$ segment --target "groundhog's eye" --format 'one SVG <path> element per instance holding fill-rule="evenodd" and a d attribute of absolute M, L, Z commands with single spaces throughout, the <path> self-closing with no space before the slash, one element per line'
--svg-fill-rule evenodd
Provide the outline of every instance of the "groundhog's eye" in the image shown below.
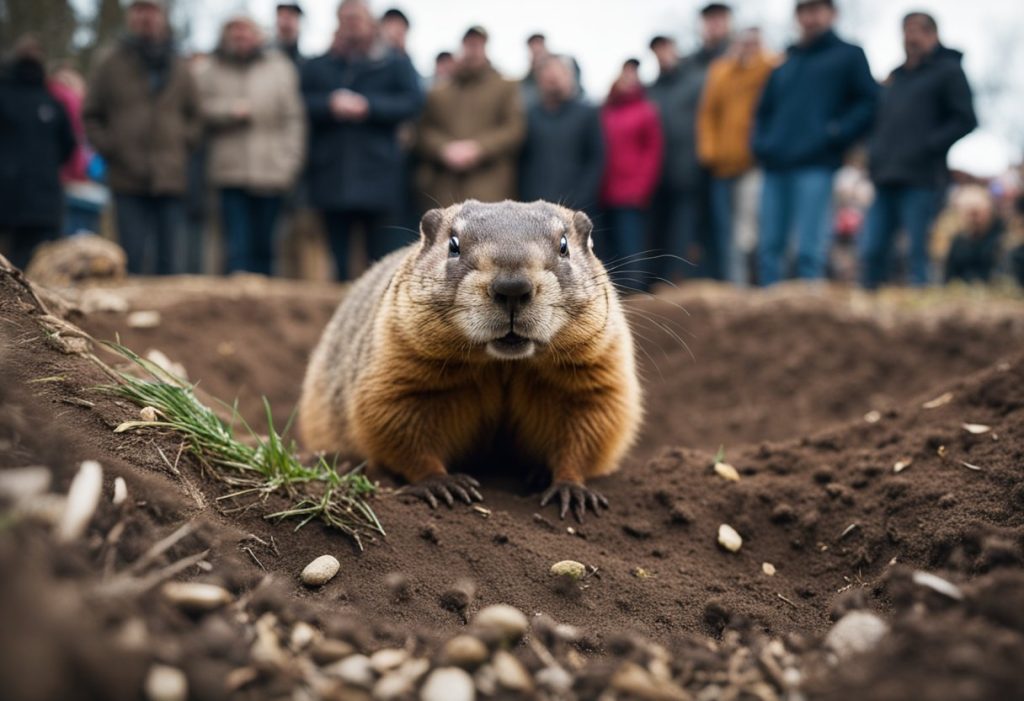
<path fill-rule="evenodd" d="M 563 235 L 560 241 L 560 255 L 564 257 L 568 257 L 569 251 L 567 237 Z"/>
<path fill-rule="evenodd" d="M 448 245 L 450 257 L 458 257 L 460 254 L 460 244 L 458 236 L 452 236 L 449 240 L 449 245 Z"/>

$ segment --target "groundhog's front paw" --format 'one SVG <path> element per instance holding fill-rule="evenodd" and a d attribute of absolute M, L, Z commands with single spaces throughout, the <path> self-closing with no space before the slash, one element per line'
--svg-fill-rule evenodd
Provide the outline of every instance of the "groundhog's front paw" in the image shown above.
<path fill-rule="evenodd" d="M 609 507 L 607 499 L 602 495 L 580 484 L 572 482 L 556 481 L 542 495 L 540 504 L 543 508 L 558 495 L 560 506 L 560 518 L 564 519 L 570 508 L 578 522 L 582 523 L 584 515 L 589 507 L 596 516 L 600 516 L 600 509 Z"/>
<path fill-rule="evenodd" d="M 440 499 L 444 501 L 448 506 L 452 508 L 456 497 L 468 504 L 484 500 L 478 489 L 480 485 L 476 479 L 464 474 L 445 474 L 427 478 L 415 484 L 404 487 L 401 492 L 414 495 L 424 500 L 433 508 L 437 508 Z"/>

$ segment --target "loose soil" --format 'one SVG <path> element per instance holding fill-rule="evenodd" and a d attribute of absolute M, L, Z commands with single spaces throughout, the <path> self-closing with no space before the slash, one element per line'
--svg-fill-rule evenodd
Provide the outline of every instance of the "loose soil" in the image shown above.
<path fill-rule="evenodd" d="M 283 627 L 302 619 L 363 651 L 403 644 L 428 657 L 487 604 L 504 603 L 578 627 L 575 695 L 593 699 L 608 685 L 618 662 L 637 659 L 647 640 L 670 650 L 675 678 L 693 693 L 716 684 L 724 698 L 783 698 L 780 683 L 759 672 L 776 696 L 737 691 L 738 657 L 755 660 L 770 640 L 783 640 L 803 673 L 800 693 L 809 698 L 1011 698 L 1024 689 L 1024 379 L 1024 319 L 1019 302 L 985 297 L 900 294 L 871 298 L 844 291 L 784 288 L 765 294 L 697 287 L 631 300 L 648 400 L 644 434 L 619 474 L 593 483 L 613 504 L 606 516 L 577 525 L 541 508 L 520 475 L 482 475 L 486 514 L 463 506 L 435 511 L 395 492 L 386 474 L 373 505 L 388 534 L 359 550 L 345 538 L 314 523 L 299 530 L 262 519 L 263 509 L 225 513 L 222 487 L 184 454 L 173 437 L 154 431 L 114 434 L 112 428 L 137 415 L 137 409 L 94 390 L 108 380 L 95 365 L 43 331 L 39 312 L 23 286 L 0 273 L 0 373 L 0 468 L 44 463 L 54 471 L 56 492 L 64 493 L 82 458 L 103 463 L 108 496 L 115 475 L 127 480 L 132 508 L 116 509 L 105 500 L 85 542 L 57 547 L 42 528 L 23 521 L 0 532 L 0 562 L 6 575 L 0 584 L 0 682 L 13 698 L 137 698 L 147 666 L 155 659 L 184 668 L 195 698 L 223 698 L 225 674 L 251 662 L 251 625 L 240 615 L 184 616 L 151 590 L 115 597 L 109 589 L 157 541 L 190 520 L 196 530 L 155 560 L 160 566 L 208 548 L 202 567 L 192 567 L 177 578 L 221 584 L 245 602 L 250 617 L 272 610 Z M 61 314 L 99 340 L 115 338 L 139 352 L 158 348 L 210 396 L 237 401 L 241 416 L 261 427 L 263 395 L 283 423 L 292 411 L 308 354 L 342 293 L 341 288 L 246 279 L 136 281 L 117 287 L 67 292 Z M 835 618 L 854 607 L 875 610 L 893 626 L 876 649 L 834 666 L 820 643 Z M 341 574 L 317 591 L 301 586 L 297 573 L 324 552 L 341 559 Z M 235 697 L 289 697 L 297 675 L 265 671 Z M 911 582 L 914 570 L 928 570 L 960 585 L 964 599 L 951 602 Z M 547 570 L 563 559 L 579 560 L 594 572 L 576 586 L 554 581 Z M 736 483 L 715 475 L 712 457 L 721 445 L 742 478 Z M 743 536 L 743 549 L 730 554 L 715 543 L 722 522 Z M 161 322 L 151 329 L 131 328 L 127 311 L 159 310 Z M 451 591 L 472 584 L 468 608 L 452 606 Z M 515 650 L 531 671 L 540 665 L 527 645 Z M 963 429 L 966 422 L 991 427 L 979 435 Z M 925 403 L 948 392 L 950 400 L 928 409 Z M 409 588 L 396 599 L 396 573 Z"/>

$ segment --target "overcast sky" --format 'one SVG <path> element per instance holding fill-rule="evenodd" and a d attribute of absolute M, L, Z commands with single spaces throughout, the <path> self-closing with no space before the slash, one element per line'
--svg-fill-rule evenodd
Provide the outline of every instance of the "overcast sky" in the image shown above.
<path fill-rule="evenodd" d="M 602 99 L 623 60 L 631 55 L 643 59 L 642 72 L 649 79 L 657 72 L 654 60 L 645 47 L 652 34 L 674 35 L 685 50 L 697 45 L 697 9 L 705 3 L 690 0 L 373 0 L 372 5 L 379 13 L 394 5 L 407 13 L 412 24 L 408 49 L 421 74 L 430 75 L 434 57 L 440 50 L 456 50 L 465 27 L 479 23 L 490 31 L 490 55 L 498 69 L 510 76 L 522 76 L 528 65 L 524 39 L 535 31 L 546 33 L 551 49 L 575 55 L 582 66 L 584 87 L 591 98 Z M 908 10 L 927 9 L 937 17 L 943 42 L 965 52 L 965 68 L 977 89 L 979 112 L 986 130 L 1017 144 L 1024 143 L 1024 50 L 1017 48 L 1024 33 L 1024 3 L 1017 0 L 840 0 L 840 33 L 865 47 L 875 77 L 882 79 L 902 60 L 900 19 Z M 248 11 L 270 29 L 276 0 L 174 0 L 180 11 L 191 19 L 190 48 L 206 50 L 214 45 L 222 20 L 233 12 Z M 734 2 L 737 26 L 761 25 L 771 49 L 781 50 L 794 36 L 793 0 L 738 0 Z M 335 27 L 336 0 L 304 0 L 306 15 L 302 47 L 310 55 L 324 52 Z M 75 0 L 85 9 L 95 0 Z"/>

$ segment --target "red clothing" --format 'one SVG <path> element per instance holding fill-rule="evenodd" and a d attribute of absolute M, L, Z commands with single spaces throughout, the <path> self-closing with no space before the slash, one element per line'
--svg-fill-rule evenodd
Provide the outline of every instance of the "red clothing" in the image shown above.
<path fill-rule="evenodd" d="M 51 94 L 64 108 L 68 116 L 76 141 L 76 147 L 70 159 L 62 166 L 60 173 L 62 182 L 84 181 L 88 180 L 87 171 L 89 152 L 86 147 L 82 114 L 82 108 L 84 97 L 76 91 L 57 81 L 51 81 L 47 86 Z"/>
<path fill-rule="evenodd" d="M 649 205 L 660 177 L 663 158 L 664 141 L 657 109 L 645 96 L 643 89 L 639 87 L 627 92 L 613 91 L 600 113 L 606 142 L 606 165 L 601 190 L 601 203 L 607 207 L 645 207 Z"/>

